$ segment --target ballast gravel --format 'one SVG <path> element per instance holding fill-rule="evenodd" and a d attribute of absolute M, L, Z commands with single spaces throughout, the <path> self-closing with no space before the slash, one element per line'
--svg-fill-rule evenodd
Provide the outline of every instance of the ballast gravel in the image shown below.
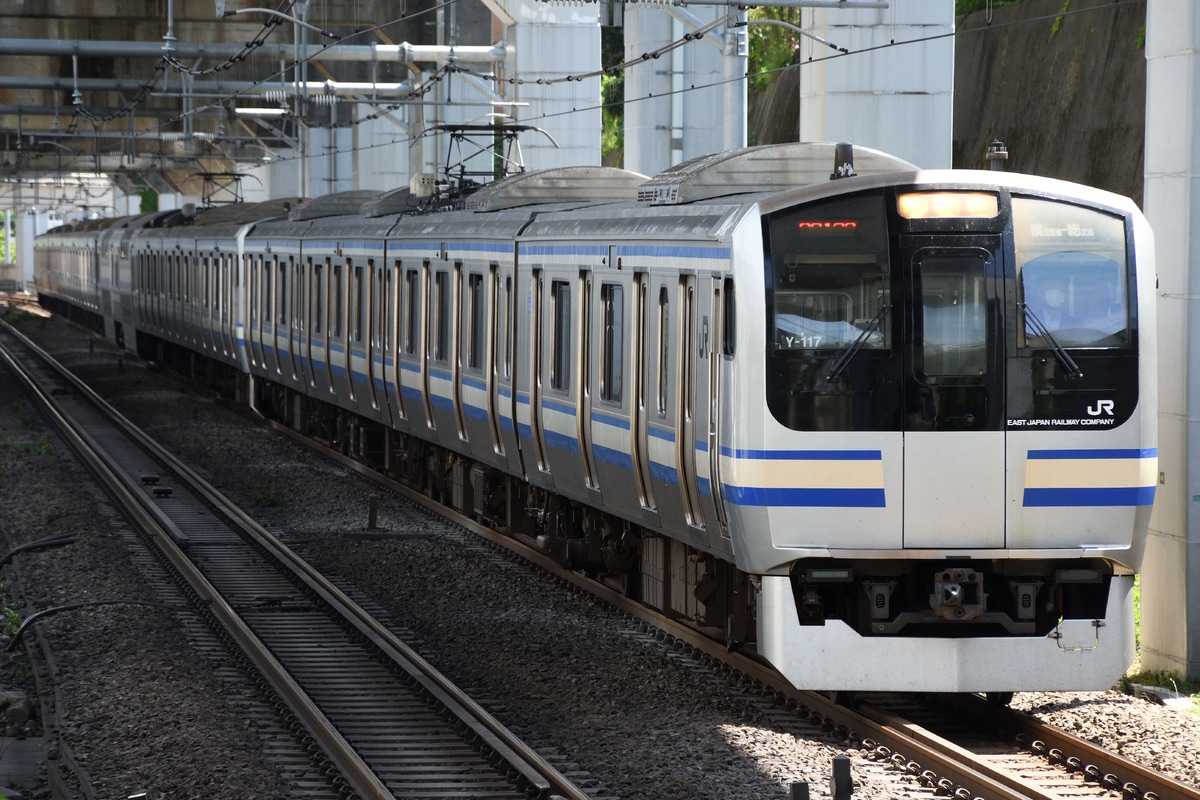
<path fill-rule="evenodd" d="M 453 525 L 431 518 L 399 498 L 380 497 L 376 529 L 367 530 L 370 487 L 126 355 L 120 362 L 116 350 L 55 318 L 27 320 L 20 327 L 93 383 L 116 407 L 327 572 L 349 592 L 415 640 L 421 653 L 599 798 L 729 800 L 788 799 L 793 782 L 807 782 L 813 798 L 829 797 L 832 759 L 849 754 L 857 798 L 929 797 L 927 791 L 740 691 L 624 618 L 496 554 Z M 83 765 L 98 797 L 281 799 L 294 796 L 294 789 L 264 755 L 259 733 L 208 663 L 198 657 L 134 568 L 120 534 L 121 526 L 72 455 L 8 377 L 0 374 L 0 536 L 5 550 L 50 536 L 75 535 L 70 545 L 18 554 L 4 573 L 23 593 L 22 617 L 51 607 L 93 600 L 132 599 L 149 605 L 114 604 L 63 612 L 36 623 L 38 636 L 50 646 L 58 669 L 58 734 Z M 1019 693 L 1012 705 L 1199 787 L 1200 714 L 1111 691 L 1094 693 Z M 34 690 L 21 656 L 4 657 L 1 689 Z M 0 789 L 13 797 L 50 797 L 47 785 L 6 787 L 0 773 Z M 22 731 L 36 736 L 43 721 L 35 717 Z"/>

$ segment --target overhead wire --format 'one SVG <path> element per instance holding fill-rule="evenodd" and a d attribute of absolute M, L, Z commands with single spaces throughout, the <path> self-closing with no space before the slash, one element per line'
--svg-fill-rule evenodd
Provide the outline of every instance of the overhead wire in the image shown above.
<path fill-rule="evenodd" d="M 553 78 L 526 80 L 516 77 L 500 78 L 452 64 L 443 65 L 404 100 L 410 101 L 426 96 L 437 83 L 456 73 L 469 74 L 480 79 L 513 85 L 548 85 L 582 81 L 599 76 L 610 75 L 659 58 L 677 48 L 700 39 L 727 21 L 721 17 L 663 46 L 629 61 L 596 70 Z M 811 56 L 799 65 L 790 65 L 757 72 L 755 76 L 771 75 L 798 66 L 821 63 L 865 53 L 953 38 L 1003 27 L 1033 23 L 1097 11 L 1120 4 L 1123 0 L 1111 0 L 1109 4 L 1075 9 L 994 25 L 988 7 L 985 26 L 917 37 L 900 41 L 893 38 L 887 43 L 850 50 L 837 47 L 838 52 L 817 57 Z M 738 77 L 715 80 L 711 82 L 612 103 L 599 102 L 587 106 L 533 116 L 524 121 L 534 122 L 616 106 L 715 88 L 750 78 L 748 73 Z M 327 44 L 304 58 L 302 62 L 315 60 L 329 48 L 451 5 L 459 0 L 445 0 L 429 8 L 351 33 L 336 42 Z M 161 121 L 158 128 L 178 122 L 189 116 L 222 107 L 255 88 L 231 92 L 214 101 Z M 410 142 L 414 137 L 405 136 L 369 145 L 356 145 L 349 148 L 326 148 L 323 155 L 360 151 Z M 351 122 L 355 126 L 382 118 L 404 106 L 405 101 L 393 101 L 376 112 Z M 264 86 L 287 72 L 290 66 L 253 82 L 255 87 Z M 290 161 L 309 156 L 280 156 L 277 161 Z M 121 116 L 120 112 L 103 118 L 89 117 L 106 121 Z M 264 23 L 264 31 L 274 26 L 270 23 Z M 140 90 L 138 100 L 144 99 L 145 93 Z M 127 102 L 124 113 L 128 113 L 130 106 Z"/>
<path fill-rule="evenodd" d="M 118 111 L 103 115 L 92 112 L 83 102 L 76 102 L 76 119 L 83 117 L 98 125 L 129 115 L 141 104 L 159 82 L 167 65 L 190 75 L 207 75 L 226 70 L 246 60 L 250 53 L 262 45 L 271 32 L 283 23 L 270 17 L 238 54 L 213 67 L 201 69 L 188 67 L 168 52 L 155 65 L 153 77 L 142 83 L 133 99 L 127 102 Z M 252 81 L 252 87 L 227 93 L 216 100 L 158 121 L 155 130 L 161 132 L 164 128 L 205 112 L 225 107 L 236 99 L 272 82 L 300 63 L 306 63 L 316 59 L 329 48 L 436 11 L 459 0 L 445 0 L 430 7 L 349 34 L 323 46 L 315 52 L 302 59 L 263 78 Z M 421 97 L 431 91 L 431 87 L 410 94 L 412 100 Z M 105 152 L 113 152 L 122 146 L 113 145 Z M 289 0 L 281 0 L 279 7 L 283 7 Z M 436 77 L 440 81 L 445 74 Z"/>

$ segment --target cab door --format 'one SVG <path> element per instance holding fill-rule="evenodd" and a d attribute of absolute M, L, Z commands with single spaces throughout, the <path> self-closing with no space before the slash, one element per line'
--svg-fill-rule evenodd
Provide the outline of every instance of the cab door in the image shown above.
<path fill-rule="evenodd" d="M 902 245 L 907 299 L 904 406 L 904 548 L 999 548 L 1005 545 L 1005 451 L 1003 363 L 1003 268 L 1000 236 L 907 236 Z"/>

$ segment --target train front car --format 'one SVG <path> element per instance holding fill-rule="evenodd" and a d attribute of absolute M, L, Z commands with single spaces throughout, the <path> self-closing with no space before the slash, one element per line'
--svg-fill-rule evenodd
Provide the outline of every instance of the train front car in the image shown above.
<path fill-rule="evenodd" d="M 739 379 L 728 409 L 762 408 L 759 414 L 738 413 L 737 446 L 723 451 L 724 495 L 731 506 L 739 568 L 761 576 L 758 649 L 798 686 L 826 690 L 966 691 L 1079 690 L 1110 688 L 1134 659 L 1133 594 L 1156 484 L 1154 267 L 1151 231 L 1131 200 L 1064 182 L 993 172 L 942 171 L 856 177 L 779 195 L 760 204 L 763 261 L 738 267 L 742 319 L 766 319 L 739 329 Z"/>

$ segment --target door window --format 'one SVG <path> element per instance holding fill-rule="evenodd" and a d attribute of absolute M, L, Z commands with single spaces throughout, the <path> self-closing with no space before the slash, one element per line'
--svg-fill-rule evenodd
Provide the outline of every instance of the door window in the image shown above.
<path fill-rule="evenodd" d="M 928 255 L 917 264 L 917 277 L 921 300 L 919 324 L 922 347 L 922 371 L 927 376 L 964 375 L 983 375 L 988 367 L 986 332 L 987 304 L 986 261 L 982 254 Z"/>

